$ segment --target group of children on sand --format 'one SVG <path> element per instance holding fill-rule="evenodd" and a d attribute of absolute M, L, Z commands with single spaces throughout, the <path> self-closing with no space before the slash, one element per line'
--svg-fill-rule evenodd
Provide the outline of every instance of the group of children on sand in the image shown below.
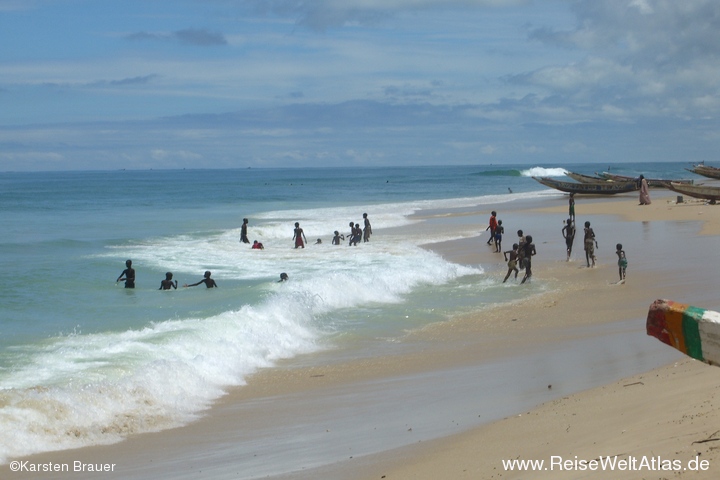
<path fill-rule="evenodd" d="M 522 280 L 521 284 L 526 282 L 532 276 L 531 259 L 537 252 L 531 235 L 524 235 L 523 230 L 518 230 L 518 243 L 514 243 L 512 249 L 502 252 L 507 263 L 508 271 L 502 283 L 505 283 L 514 270 L 516 280 L 520 269 L 525 269 L 525 275 Z M 569 216 L 562 230 L 562 235 L 566 242 L 567 260 L 570 260 L 575 234 L 575 205 L 574 194 L 570 194 L 569 201 Z M 584 250 L 588 268 L 595 267 L 596 261 L 595 250 L 598 246 L 597 239 L 589 221 L 585 221 L 584 226 Z M 493 241 L 496 253 L 501 252 L 501 245 L 504 228 L 501 220 L 497 220 L 497 211 L 492 211 L 488 226 L 485 231 L 490 231 L 490 237 L 486 244 L 490 246 Z M 619 283 L 624 283 L 626 277 L 627 259 L 622 244 L 618 243 L 615 252 L 618 258 Z"/>
<path fill-rule="evenodd" d="M 503 281 L 504 284 L 514 270 L 515 274 L 514 278 L 517 279 L 519 272 L 518 266 L 526 271 L 521 283 L 522 284 L 529 280 L 532 275 L 532 256 L 536 255 L 536 249 L 531 235 L 524 235 L 523 230 L 518 230 L 518 243 L 514 243 L 511 250 L 502 252 L 507 263 L 508 267 L 508 271 Z"/>
<path fill-rule="evenodd" d="M 502 220 L 497 220 L 497 211 L 492 211 L 486 231 L 490 230 L 490 237 L 487 243 L 489 245 L 494 242 L 496 254 L 502 252 L 507 263 L 508 267 L 508 271 L 503 281 L 504 284 L 514 270 L 515 274 L 515 279 L 517 279 L 520 269 L 525 269 L 525 274 L 520 284 L 525 283 L 532 275 L 532 258 L 536 253 L 536 248 L 533 242 L 532 236 L 524 234 L 522 230 L 518 230 L 518 243 L 514 243 L 512 249 L 507 251 L 502 251 L 502 239 L 504 232 L 504 228 L 502 224 Z"/>
<path fill-rule="evenodd" d="M 595 249 L 598 248 L 598 243 L 590 222 L 586 221 L 584 224 L 584 245 L 587 267 L 595 267 L 596 263 Z M 567 251 L 567 259 L 569 262 L 572 249 L 572 244 L 575 233 L 575 204 L 574 193 L 569 193 L 569 217 L 566 222 L 566 225 L 563 229 L 563 235 L 566 239 Z M 616 246 L 616 254 L 618 258 L 618 263 L 619 283 L 624 283 L 626 277 L 627 259 L 622 244 L 618 243 Z"/>

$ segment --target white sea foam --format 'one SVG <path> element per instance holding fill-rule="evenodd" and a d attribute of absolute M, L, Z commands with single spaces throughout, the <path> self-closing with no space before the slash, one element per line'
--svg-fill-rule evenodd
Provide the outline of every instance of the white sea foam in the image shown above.
<path fill-rule="evenodd" d="M 115 442 L 128 434 L 163 429 L 187 423 L 223 393 L 226 386 L 242 384 L 247 375 L 280 359 L 317 349 L 318 329 L 312 322 L 318 299 L 308 296 L 303 297 L 288 292 L 272 296 L 268 301 L 255 306 L 249 305 L 205 319 L 171 320 L 155 324 L 141 330 L 73 336 L 51 340 L 43 349 L 25 353 L 13 372 L 3 376 L 0 395 L 0 428 L 4 432 L 0 444 L 0 460 L 36 452 Z"/>
<path fill-rule="evenodd" d="M 521 173 L 522 176 L 531 177 L 533 176 L 538 177 L 564 177 L 568 170 L 558 167 L 553 168 L 539 167 L 533 167 L 526 170 L 522 170 Z"/>
<path fill-rule="evenodd" d="M 254 220 L 261 222 L 260 227 L 254 229 L 253 235 L 261 235 L 266 239 L 285 239 L 292 238 L 293 223 L 297 221 L 310 237 L 331 235 L 335 229 L 344 234 L 349 231 L 349 221 L 363 225 L 362 212 L 355 207 L 329 207 L 327 208 L 276 211 L 259 214 Z M 365 207 L 374 229 L 384 229 L 409 225 L 417 222 L 411 218 L 413 214 L 421 210 L 466 208 L 483 205 L 495 205 L 519 200 L 545 197 L 549 194 L 545 188 L 538 191 L 511 194 L 487 195 L 475 197 L 429 200 L 421 200 L 391 204 L 382 204 Z M 564 175 L 564 169 L 552 169 L 563 172 L 554 175 Z"/>

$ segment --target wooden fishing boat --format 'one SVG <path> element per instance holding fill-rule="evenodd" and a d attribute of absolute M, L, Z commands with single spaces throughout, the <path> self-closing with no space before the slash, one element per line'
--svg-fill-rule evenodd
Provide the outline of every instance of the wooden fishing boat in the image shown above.
<path fill-rule="evenodd" d="M 536 181 L 544 185 L 567 193 L 584 194 L 594 194 L 609 195 L 634 191 L 638 189 L 636 182 L 615 182 L 593 183 L 580 183 L 559 181 L 548 177 L 531 177 Z"/>
<path fill-rule="evenodd" d="M 720 313 L 668 300 L 658 299 L 650 306 L 646 322 L 646 330 L 647 334 L 654 337 L 693 358 L 715 366 L 720 365 Z"/>
<path fill-rule="evenodd" d="M 610 179 L 593 176 L 586 175 L 568 171 L 564 174 L 577 182 L 584 183 L 606 183 L 612 179 Z"/>
<path fill-rule="evenodd" d="M 716 179 L 720 179 L 720 168 L 710 166 L 702 165 L 696 165 L 691 168 L 685 170 L 689 171 L 705 177 Z"/>
<path fill-rule="evenodd" d="M 713 202 L 720 200 L 720 187 L 716 187 L 703 185 L 688 185 L 675 183 L 673 182 L 667 186 L 671 190 L 691 197 L 709 200 Z"/>
<path fill-rule="evenodd" d="M 649 187 L 654 188 L 669 188 L 668 184 L 673 182 L 675 183 L 692 185 L 695 181 L 691 179 L 650 179 L 646 178 Z M 623 182 L 632 181 L 637 181 L 637 178 L 609 173 L 610 172 L 602 172 L 596 174 L 603 178 L 610 180 Z"/>

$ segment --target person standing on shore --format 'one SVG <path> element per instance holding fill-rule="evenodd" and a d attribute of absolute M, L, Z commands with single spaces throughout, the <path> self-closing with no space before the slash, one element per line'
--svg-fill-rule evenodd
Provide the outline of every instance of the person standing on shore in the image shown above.
<path fill-rule="evenodd" d="M 307 243 L 304 233 L 303 229 L 299 227 L 299 222 L 297 222 L 293 225 L 295 225 L 293 240 L 294 240 L 296 249 L 299 247 L 304 248 L 305 243 Z"/>
<path fill-rule="evenodd" d="M 496 211 L 492 211 L 491 214 L 488 227 L 485 229 L 490 231 L 490 237 L 488 241 L 487 240 L 487 245 L 489 245 L 494 241 L 495 235 L 495 231 L 497 227 L 497 217 L 496 219 L 497 214 Z"/>
<path fill-rule="evenodd" d="M 502 237 L 504 233 L 504 228 L 502 225 L 502 220 L 498 220 L 497 227 L 496 227 L 494 239 L 496 248 L 495 253 L 500 253 L 501 251 L 501 247 Z"/>
<path fill-rule="evenodd" d="M 247 235 L 247 231 L 248 219 L 244 217 L 243 222 L 243 223 L 241 227 L 241 242 L 244 243 L 250 243 Z"/>
<path fill-rule="evenodd" d="M 571 218 L 568 218 L 565 225 L 562 230 L 562 234 L 564 238 L 566 243 L 567 257 L 567 261 L 570 260 L 574 239 L 576 231 L 575 227 L 574 222 Z"/>
<path fill-rule="evenodd" d="M 586 257 L 587 267 L 590 267 L 590 261 L 592 258 L 592 267 L 595 267 L 596 258 L 594 253 L 596 248 L 598 248 L 598 244 L 593 230 L 590 226 L 590 222 L 586 220 L 584 231 L 584 246 Z"/>
<path fill-rule="evenodd" d="M 125 262 L 126 268 L 116 280 L 116 283 L 120 281 L 125 281 L 125 288 L 129 288 L 134 289 L 135 287 L 135 271 L 132 267 L 132 260 L 128 260 Z"/>
<path fill-rule="evenodd" d="M 369 242 L 371 234 L 372 234 L 372 228 L 367 213 L 363 213 L 364 224 L 363 235 L 363 242 Z"/>
<path fill-rule="evenodd" d="M 571 220 L 572 218 L 573 224 L 575 221 L 575 204 L 574 193 L 570 193 L 569 196 L 569 216 Z"/>
<path fill-rule="evenodd" d="M 639 205 L 650 205 L 651 203 L 649 192 L 648 184 L 646 179 L 641 174 L 638 180 L 639 180 L 640 193 L 639 196 Z"/>
<path fill-rule="evenodd" d="M 515 272 L 515 278 L 516 280 L 519 272 L 519 270 L 517 266 L 518 252 L 519 245 L 515 243 L 510 251 L 503 252 L 504 257 L 507 262 L 508 267 L 508 271 L 503 281 L 505 283 L 514 269 Z M 508 258 L 508 254 L 511 256 Z"/>
<path fill-rule="evenodd" d="M 616 248 L 616 254 L 618 257 L 619 276 L 620 278 L 618 283 L 624 283 L 626 276 L 627 260 L 625 252 L 624 252 L 622 244 L 617 243 Z"/>
<path fill-rule="evenodd" d="M 528 234 L 524 247 L 524 256 L 525 270 L 525 274 L 520 284 L 523 284 L 532 277 L 532 273 L 531 266 L 532 256 L 536 255 L 536 251 L 532 236 Z"/>

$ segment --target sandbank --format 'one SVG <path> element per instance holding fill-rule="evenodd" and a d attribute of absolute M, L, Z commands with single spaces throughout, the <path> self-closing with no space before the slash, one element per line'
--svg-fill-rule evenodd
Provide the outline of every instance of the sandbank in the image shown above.
<path fill-rule="evenodd" d="M 644 334 L 646 309 L 657 298 L 668 298 L 712 309 L 720 308 L 714 289 L 715 270 L 705 252 L 712 252 L 720 222 L 720 208 L 695 202 L 673 206 L 674 194 L 654 193 L 652 206 L 637 206 L 637 196 L 577 199 L 577 222 L 591 221 L 599 237 L 598 267 L 586 269 L 579 239 L 571 262 L 565 262 L 565 247 L 560 231 L 568 207 L 564 196 L 541 201 L 541 205 L 505 204 L 497 207 L 507 226 L 505 247 L 514 239 L 511 231 L 520 226 L 533 235 L 538 248 L 532 284 L 507 288 L 527 288 L 527 300 L 485 309 L 408 333 L 402 353 L 344 361 L 333 360 L 332 352 L 319 353 L 306 360 L 283 362 L 250 378 L 247 385 L 230 392 L 200 420 L 182 428 L 134 436 L 118 444 L 42 454 L 23 459 L 33 463 L 104 463 L 117 465 L 102 478 L 336 478 L 341 479 L 514 478 L 561 478 L 557 472 L 504 472 L 502 460 L 521 459 L 550 460 L 551 456 L 591 460 L 605 455 L 654 456 L 685 462 L 699 454 L 711 464 L 709 471 L 687 476 L 694 478 L 717 478 L 714 420 L 720 413 L 712 403 L 720 385 L 720 370 L 692 361 Z M 457 263 L 480 264 L 493 276 L 504 277 L 505 267 L 500 254 L 493 253 L 480 235 L 430 247 Z M 484 226 L 489 211 L 426 213 L 428 225 L 450 228 L 462 221 Z M 564 478 L 660 478 L 675 475 L 652 472 L 570 472 Z M 630 260 L 627 283 L 618 286 L 614 244 L 622 242 Z M 46 478 L 99 478 L 99 474 L 70 472 Z M 30 478 L 27 473 L 13 473 L 4 465 L 2 478 Z"/>

